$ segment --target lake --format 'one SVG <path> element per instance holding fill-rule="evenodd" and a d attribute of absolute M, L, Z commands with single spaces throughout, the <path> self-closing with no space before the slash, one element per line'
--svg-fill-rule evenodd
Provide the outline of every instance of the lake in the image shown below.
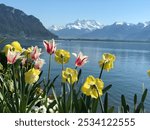
<path fill-rule="evenodd" d="M 125 95 L 129 104 L 133 106 L 133 97 L 136 92 L 140 101 L 140 99 L 143 89 L 143 87 L 148 88 L 150 91 L 150 78 L 147 74 L 147 70 L 150 69 L 150 43 L 120 42 L 115 42 L 93 41 L 57 41 L 58 47 L 60 49 L 62 48 L 67 50 L 71 52 L 79 53 L 80 51 L 84 54 L 88 56 L 89 56 L 89 62 L 82 68 L 83 72 L 83 77 L 81 78 L 85 79 L 88 75 L 92 75 L 98 78 L 100 70 L 98 63 L 99 59 L 100 60 L 103 53 L 111 53 L 115 55 L 116 57 L 116 61 L 113 69 L 108 72 L 104 71 L 102 77 L 106 87 L 106 85 L 112 84 L 112 87 L 109 93 L 110 104 L 114 104 L 114 105 L 119 107 L 121 94 Z M 53 62 L 52 71 L 53 71 L 52 75 L 56 75 L 60 72 L 61 68 L 61 65 L 59 65 Z M 146 111 L 150 113 L 150 95 L 149 92 L 145 103 Z M 74 64 L 75 58 L 72 54 L 69 64 L 65 65 L 65 67 L 74 67 Z M 43 53 L 43 57 L 48 63 L 48 55 L 45 53 Z M 44 70 L 47 70 L 47 63 L 44 68 Z M 117 107 L 115 108 L 118 109 Z"/>
<path fill-rule="evenodd" d="M 63 49 L 67 50 L 71 52 L 79 53 L 80 51 L 84 54 L 88 56 L 89 56 L 89 62 L 81 69 L 83 70 L 82 77 L 83 81 L 88 75 L 92 75 L 98 78 L 100 70 L 98 63 L 99 59 L 100 60 L 103 53 L 111 53 L 115 55 L 116 57 L 116 61 L 113 69 L 108 72 L 104 71 L 102 77 L 103 82 L 104 80 L 105 86 L 112 84 L 112 88 L 109 91 L 109 102 L 111 105 L 115 105 L 115 109 L 117 110 L 120 104 L 120 98 L 123 93 L 126 97 L 128 103 L 133 106 L 133 99 L 135 92 L 138 96 L 139 101 L 140 100 L 143 89 L 143 87 L 148 88 L 150 91 L 150 78 L 147 74 L 147 70 L 150 69 L 150 43 L 138 42 L 126 42 L 94 41 L 57 41 L 57 48 L 59 49 Z M 53 61 L 52 68 L 52 72 L 51 76 L 53 77 L 60 73 L 61 69 L 61 65 L 58 64 Z M 43 68 L 44 72 L 43 76 L 47 75 L 48 65 L 48 54 L 43 52 L 42 56 L 46 61 L 46 63 Z M 150 93 L 148 90 L 148 95 L 146 100 L 145 105 L 146 112 L 150 112 Z M 72 54 L 69 64 L 66 64 L 65 67 L 74 67 L 75 58 Z M 37 45 L 38 45 L 43 48 L 43 46 L 42 42 L 32 42 L 32 44 Z M 60 87 L 58 86 L 57 88 L 59 92 L 60 91 Z M 23 44 L 27 46 L 30 44 Z M 45 52 L 45 49 L 42 50 Z"/>

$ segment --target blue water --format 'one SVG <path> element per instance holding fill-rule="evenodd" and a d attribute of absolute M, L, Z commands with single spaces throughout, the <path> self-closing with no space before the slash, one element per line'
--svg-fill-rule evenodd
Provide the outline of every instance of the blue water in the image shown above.
<path fill-rule="evenodd" d="M 81 69 L 83 70 L 82 77 L 83 82 L 87 75 L 92 75 L 98 78 L 100 70 L 98 63 L 99 59 L 100 60 L 103 53 L 111 53 L 115 55 L 116 57 L 116 61 L 113 69 L 108 72 L 104 71 L 102 77 L 103 82 L 104 80 L 105 86 L 112 84 L 112 88 L 109 92 L 109 101 L 110 105 L 115 105 L 115 106 L 117 110 L 120 105 L 120 98 L 123 93 L 126 97 L 128 103 L 133 106 L 133 97 L 135 93 L 138 95 L 139 100 L 140 100 L 143 89 L 144 88 L 142 87 L 147 88 L 150 90 L 150 78 L 147 74 L 147 70 L 150 69 L 150 43 L 120 42 L 115 42 L 93 41 L 57 41 L 57 48 L 59 49 L 63 49 L 68 50 L 68 51 L 77 53 L 81 51 L 85 55 L 89 56 L 89 62 Z M 46 63 L 43 68 L 44 72 L 43 76 L 46 76 L 48 68 L 48 55 L 43 47 L 43 46 L 42 42 L 34 42 L 34 45 L 38 45 L 43 48 L 44 53 L 43 51 L 42 58 L 46 59 Z M 53 61 L 51 69 L 52 69 L 52 73 L 51 76 L 53 77 L 60 73 L 61 69 L 61 65 L 57 64 L 54 60 L 53 56 Z M 150 91 L 148 91 L 148 95 L 146 99 L 145 106 L 146 112 L 150 112 Z M 74 64 L 75 58 L 72 54 L 70 61 L 65 67 L 73 67 L 74 69 Z M 57 87 L 57 88 L 59 92 L 60 86 Z M 23 45 L 30 46 L 27 43 Z"/>
<path fill-rule="evenodd" d="M 82 68 L 83 72 L 82 80 L 83 79 L 84 80 L 88 75 L 92 75 L 98 78 L 100 70 L 98 63 L 99 59 L 100 60 L 103 53 L 111 53 L 115 55 L 116 56 L 116 60 L 114 68 L 109 72 L 104 71 L 102 78 L 106 86 L 110 84 L 114 85 L 113 86 L 109 92 L 110 105 L 120 106 L 120 98 L 123 93 L 126 97 L 128 103 L 133 106 L 133 97 L 135 93 L 137 93 L 139 100 L 140 100 L 143 89 L 143 87 L 148 88 L 150 91 L 150 78 L 147 74 L 147 70 L 150 69 L 150 43 L 138 43 L 132 42 L 134 43 L 120 42 L 116 42 L 88 41 L 90 42 L 84 41 L 58 41 L 57 43 L 59 49 L 63 48 L 71 52 L 75 52 L 77 53 L 81 51 L 86 55 L 89 56 L 89 62 Z M 61 65 L 59 65 L 53 62 L 52 70 L 53 72 L 52 76 L 53 75 L 58 75 L 61 70 Z M 149 92 L 145 103 L 145 108 L 147 112 L 150 112 L 150 95 Z M 75 59 L 74 56 L 72 56 L 69 63 L 64 67 L 73 67 Z M 43 53 L 43 57 L 47 62 L 48 57 L 47 53 Z M 45 65 L 44 70 L 47 70 L 47 65 Z M 116 109 L 118 109 L 117 106 Z"/>

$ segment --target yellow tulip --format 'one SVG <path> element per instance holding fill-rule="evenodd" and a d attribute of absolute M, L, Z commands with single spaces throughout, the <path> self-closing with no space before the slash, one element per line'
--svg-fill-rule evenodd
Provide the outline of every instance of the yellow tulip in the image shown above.
<path fill-rule="evenodd" d="M 55 61 L 60 64 L 64 64 L 69 62 L 70 57 L 70 53 L 68 51 L 60 49 L 61 50 L 57 50 L 55 53 Z"/>
<path fill-rule="evenodd" d="M 108 71 L 114 67 L 114 62 L 116 58 L 115 55 L 108 53 L 104 53 L 102 56 L 102 58 L 99 62 L 100 67 L 104 66 L 103 67 L 104 70 Z"/>
<path fill-rule="evenodd" d="M 25 72 L 25 82 L 28 84 L 32 84 L 36 82 L 39 78 L 40 70 L 32 68 L 33 69 L 31 69 L 27 72 Z"/>
<path fill-rule="evenodd" d="M 97 99 L 100 95 L 101 97 L 103 93 L 102 90 L 104 86 L 104 82 L 100 79 L 98 78 L 94 78 L 94 77 L 90 75 L 90 76 L 87 77 L 86 80 L 81 89 L 84 94 L 88 96 L 92 96 L 90 97 Z"/>
<path fill-rule="evenodd" d="M 67 82 L 71 84 L 75 83 L 78 79 L 78 74 L 77 70 L 69 68 L 66 68 L 66 70 L 63 70 L 62 73 L 62 80 L 63 82 Z"/>
<path fill-rule="evenodd" d="M 18 52 L 22 52 L 23 49 L 22 48 L 19 42 L 17 41 L 12 42 L 11 44 L 17 53 Z"/>

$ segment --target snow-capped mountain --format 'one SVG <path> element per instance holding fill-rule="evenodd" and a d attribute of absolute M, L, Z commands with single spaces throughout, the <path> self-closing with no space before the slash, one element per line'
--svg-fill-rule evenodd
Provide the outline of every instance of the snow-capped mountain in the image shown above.
<path fill-rule="evenodd" d="M 64 26 L 59 26 L 53 25 L 48 29 L 52 30 L 57 31 L 64 29 L 74 29 L 83 30 L 84 29 L 92 31 L 94 30 L 103 28 L 103 26 L 105 26 L 100 23 L 94 20 L 79 20 L 79 19 L 73 22 L 74 23 L 69 23 Z"/>
<path fill-rule="evenodd" d="M 100 23 L 94 20 L 79 20 L 79 19 L 73 22 L 74 23 L 69 23 L 64 26 L 59 26 L 53 25 L 48 29 L 52 32 L 56 34 L 61 37 L 66 38 L 68 38 L 77 37 L 86 33 L 88 33 L 98 29 L 101 29 L 105 26 Z"/>
<path fill-rule="evenodd" d="M 65 28 L 66 27 L 62 26 L 52 25 L 49 29 L 49 30 L 58 31 Z"/>
<path fill-rule="evenodd" d="M 75 22 L 66 24 L 65 26 L 52 26 L 50 30 L 61 38 L 74 38 L 99 39 L 105 39 L 122 40 L 150 40 L 150 22 L 137 23 L 137 24 L 130 23 L 124 22 L 115 22 L 110 25 L 104 25 L 94 20 L 76 20 Z"/>
<path fill-rule="evenodd" d="M 143 41 L 146 40 L 150 40 L 150 22 L 138 23 L 137 24 L 122 22 L 117 22 L 113 23 L 114 24 L 104 26 L 102 29 L 98 29 L 88 33 L 84 34 L 81 36 L 80 37 L 84 38 L 99 39 L 103 39 L 120 40 L 139 40 Z"/>
<path fill-rule="evenodd" d="M 77 29 L 81 30 L 82 29 L 86 29 L 92 31 L 98 29 L 100 29 L 104 26 L 98 22 L 94 20 L 77 20 L 73 23 L 66 24 L 66 26 L 65 27 L 69 29 Z"/>

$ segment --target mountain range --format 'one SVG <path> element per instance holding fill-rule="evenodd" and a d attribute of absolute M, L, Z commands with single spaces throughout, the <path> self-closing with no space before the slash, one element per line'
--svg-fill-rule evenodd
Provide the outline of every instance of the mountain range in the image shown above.
<path fill-rule="evenodd" d="M 133 40 L 146 41 L 150 41 L 150 22 L 138 23 L 137 24 L 122 22 L 116 22 L 110 25 L 104 25 L 94 20 L 76 20 L 75 22 L 66 24 L 65 26 L 58 26 L 52 25 L 49 29 L 49 30 L 57 35 L 61 38 L 72 38 L 91 39 L 99 39 L 106 40 L 104 39 L 117 40 Z"/>
<path fill-rule="evenodd" d="M 7 6 L 3 4 L 0 4 L 0 37 L 5 37 L 3 36 L 10 38 L 20 38 L 31 39 L 35 39 L 39 38 L 42 39 L 46 38 L 50 39 L 52 38 L 56 38 L 58 37 L 45 28 L 38 18 L 37 18 L 32 15 L 28 15 L 23 12 L 23 11 L 16 9 L 12 7 Z"/>

